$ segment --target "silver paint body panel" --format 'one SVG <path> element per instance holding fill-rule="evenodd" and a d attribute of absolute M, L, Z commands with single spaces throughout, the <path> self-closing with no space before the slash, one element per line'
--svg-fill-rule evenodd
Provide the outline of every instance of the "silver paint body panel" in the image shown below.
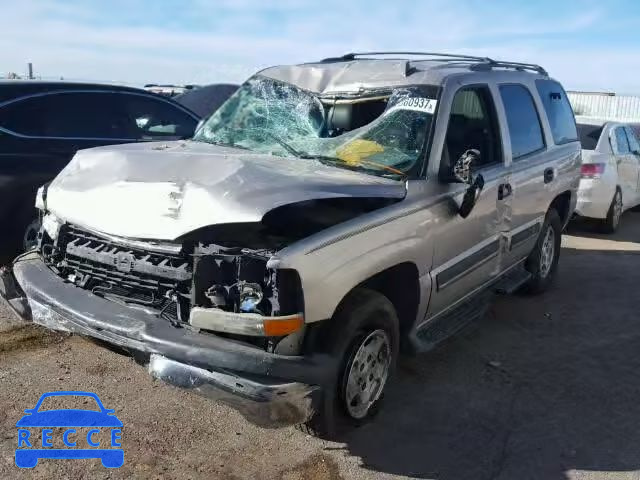
<path fill-rule="evenodd" d="M 556 147 L 534 81 L 542 75 L 512 71 L 473 71 L 467 68 L 432 68 L 407 75 L 402 63 L 386 61 L 358 61 L 270 68 L 260 73 L 325 95 L 423 83 L 442 86 L 425 176 L 403 182 L 333 168 L 313 161 L 254 154 L 223 147 L 187 142 L 118 146 L 81 152 L 50 186 L 47 207 L 60 218 L 108 234 L 139 239 L 172 240 L 199 227 L 218 223 L 259 221 L 265 213 L 278 206 L 309 199 L 352 196 L 382 196 L 403 199 L 394 204 L 334 226 L 292 244 L 276 253 L 269 263 L 270 267 L 295 269 L 299 272 L 304 293 L 305 319 L 306 323 L 329 319 L 346 293 L 373 275 L 401 263 L 412 263 L 417 267 L 420 289 L 419 307 L 414 327 L 428 322 L 523 260 L 530 252 L 537 238 L 537 228 L 555 197 L 570 192 L 569 217 L 574 209 L 580 171 L 580 147 L 578 141 Z M 440 183 L 438 175 L 452 99 L 458 88 L 479 84 L 489 86 L 496 106 L 502 141 L 503 163 L 481 171 L 487 182 L 470 217 L 463 219 L 456 212 L 465 190 L 465 185 Z M 519 83 L 528 87 L 537 104 L 547 147 L 525 160 L 512 163 L 506 117 L 497 88 L 501 83 Z M 498 200 L 498 185 L 509 182 L 514 193 L 504 200 Z M 543 170 L 554 168 L 554 182 L 542 184 Z M 511 245 L 512 238 L 520 233 L 518 244 Z"/>

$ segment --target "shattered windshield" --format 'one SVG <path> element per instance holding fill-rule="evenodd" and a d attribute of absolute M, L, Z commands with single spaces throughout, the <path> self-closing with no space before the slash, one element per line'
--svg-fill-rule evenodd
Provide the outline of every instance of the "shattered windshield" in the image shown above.
<path fill-rule="evenodd" d="M 437 101 L 435 87 L 406 87 L 393 90 L 390 95 L 371 99 L 363 98 L 352 101 L 320 99 L 317 95 L 286 83 L 256 75 L 245 83 L 198 131 L 193 140 L 247 149 L 259 153 L 301 158 L 301 161 L 315 159 L 334 166 L 382 176 L 403 177 L 418 161 L 430 128 Z"/>

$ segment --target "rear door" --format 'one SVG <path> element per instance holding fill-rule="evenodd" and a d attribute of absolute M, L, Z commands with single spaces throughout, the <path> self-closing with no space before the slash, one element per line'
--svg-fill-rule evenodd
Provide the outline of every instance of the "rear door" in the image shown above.
<path fill-rule="evenodd" d="M 637 158 L 631 151 L 626 131 L 624 125 L 618 125 L 612 129 L 610 137 L 611 143 L 618 169 L 618 183 L 622 191 L 622 196 L 624 208 L 626 209 L 635 204 L 638 194 L 638 162 Z"/>
<path fill-rule="evenodd" d="M 578 152 L 578 136 L 574 116 L 563 86 L 552 80 L 538 79 L 533 82 L 525 84 L 505 84 L 500 86 L 501 99 L 507 121 L 507 126 L 511 149 L 511 182 L 513 197 L 508 252 L 504 256 L 506 268 L 527 257 L 531 251 L 536 241 L 547 210 L 554 197 L 571 186 L 561 184 L 559 177 L 561 172 L 577 162 Z"/>
<path fill-rule="evenodd" d="M 628 126 L 625 126 L 625 132 L 626 132 L 632 157 L 631 161 L 636 171 L 635 194 L 635 198 L 630 198 L 626 206 L 630 208 L 639 204 L 640 204 L 640 142 L 632 128 Z"/>
<path fill-rule="evenodd" d="M 79 149 L 111 144 L 135 141 L 134 136 L 128 132 L 132 129 L 126 125 L 125 117 L 114 108 L 112 100 L 114 94 L 110 92 L 94 91 L 58 91 L 32 95 L 14 101 L 0 108 L 0 144 L 1 150 L 0 181 L 0 217 L 9 213 L 12 217 L 11 224 L 14 228 L 11 242 L 16 246 L 27 225 L 37 217 L 34 206 L 35 196 L 38 187 L 51 180 L 64 168 Z"/>
<path fill-rule="evenodd" d="M 510 162 L 509 188 L 503 193 L 512 197 L 509 228 L 509 244 L 503 258 L 503 270 L 526 256 L 531 249 L 540 230 L 546 206 L 543 206 L 547 198 L 545 191 L 545 173 L 552 169 L 554 164 L 554 157 L 548 154 L 539 113 L 532 94 L 528 87 L 522 84 L 504 84 L 499 86 L 500 95 L 506 121 L 506 134 L 510 147 L 507 151 Z"/>

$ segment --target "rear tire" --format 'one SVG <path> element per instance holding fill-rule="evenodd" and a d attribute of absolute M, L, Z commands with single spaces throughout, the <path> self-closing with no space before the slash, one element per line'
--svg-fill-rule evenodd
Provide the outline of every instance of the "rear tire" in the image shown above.
<path fill-rule="evenodd" d="M 562 222 L 556 210 L 552 208 L 547 213 L 539 236 L 534 248 L 525 262 L 525 268 L 532 276 L 525 285 L 524 289 L 527 293 L 536 294 L 544 292 L 551 284 L 554 280 L 558 264 L 561 246 Z"/>
<path fill-rule="evenodd" d="M 611 234 L 617 231 L 623 211 L 622 195 L 621 190 L 617 188 L 608 211 L 607 216 L 600 224 L 600 228 L 603 233 Z"/>
<path fill-rule="evenodd" d="M 313 417 L 302 428 L 307 433 L 324 438 L 333 438 L 344 429 L 356 427 L 370 421 L 379 411 L 389 379 L 394 372 L 399 350 L 399 322 L 395 309 L 387 297 L 373 290 L 360 288 L 353 291 L 338 308 L 331 321 L 333 326 L 325 339 L 326 345 L 324 349 L 336 360 L 329 384 L 323 387 L 322 398 L 320 407 Z"/>

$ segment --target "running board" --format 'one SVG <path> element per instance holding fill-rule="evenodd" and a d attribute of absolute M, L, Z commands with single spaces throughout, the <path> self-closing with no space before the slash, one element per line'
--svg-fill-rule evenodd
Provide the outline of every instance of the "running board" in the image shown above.
<path fill-rule="evenodd" d="M 514 293 L 522 287 L 525 283 L 531 279 L 531 273 L 524 269 L 524 266 L 520 265 L 504 275 L 494 284 L 493 289 L 496 294 L 505 295 Z"/>
<path fill-rule="evenodd" d="M 470 323 L 483 317 L 488 309 L 491 299 L 493 296 L 491 289 L 487 289 L 482 292 L 465 301 L 460 305 L 438 317 L 430 321 L 417 331 L 413 341 L 415 349 L 419 352 L 425 352 L 433 349 L 442 342 L 461 330 Z"/>

